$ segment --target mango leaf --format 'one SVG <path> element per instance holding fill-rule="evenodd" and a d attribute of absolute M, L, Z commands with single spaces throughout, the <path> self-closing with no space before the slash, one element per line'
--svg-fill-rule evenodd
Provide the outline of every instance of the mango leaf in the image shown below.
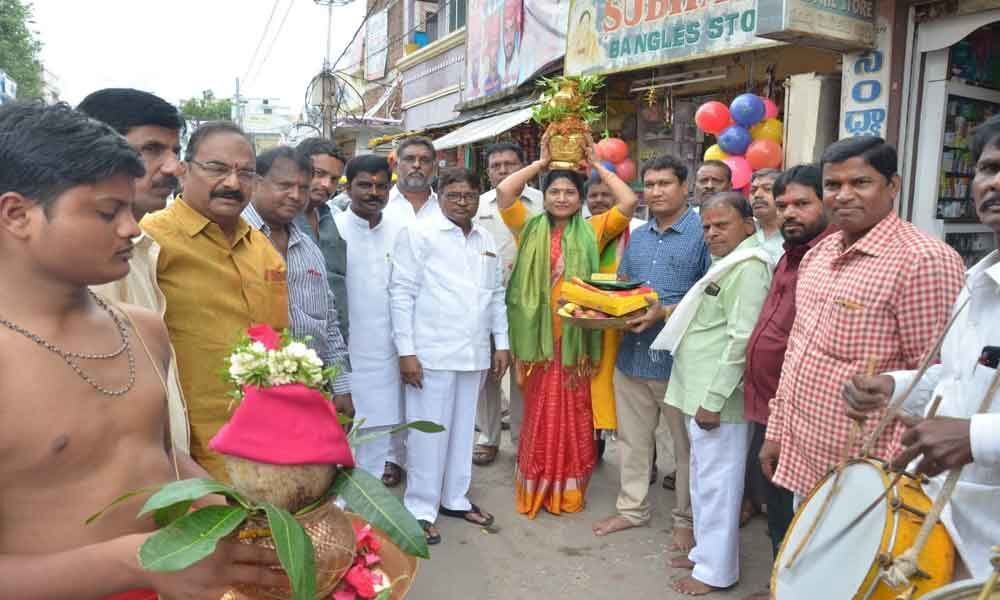
<path fill-rule="evenodd" d="M 361 469 L 341 469 L 334 481 L 333 488 L 337 495 L 345 501 L 350 509 L 386 533 L 405 553 L 424 558 L 430 557 L 424 533 L 416 519 L 393 494 L 389 492 L 381 481 Z"/>
<path fill-rule="evenodd" d="M 236 529 L 248 516 L 248 511 L 240 506 L 230 506 L 212 505 L 182 516 L 147 539 L 140 548 L 139 555 L 140 563 L 144 569 L 152 571 L 178 571 L 186 568 L 211 554 L 215 549 L 218 541 Z"/>
<path fill-rule="evenodd" d="M 262 507 L 266 512 L 272 536 L 280 562 L 291 582 L 294 600 L 313 600 L 316 594 L 316 573 L 314 549 L 310 539 L 301 525 L 288 511 L 268 503 L 263 503 Z"/>
<path fill-rule="evenodd" d="M 383 590 L 376 596 L 374 600 L 390 600 L 392 592 L 392 588 L 390 587 Z"/>
<path fill-rule="evenodd" d="M 426 433 L 438 433 L 444 431 L 446 427 L 430 421 L 422 420 L 403 424 L 395 427 L 391 429 L 363 435 L 358 435 L 349 440 L 352 446 L 361 445 L 379 437 L 393 434 L 410 429 L 412 429 Z"/>
<path fill-rule="evenodd" d="M 214 480 L 205 478 L 176 481 L 166 485 L 148 499 L 139 514 L 140 516 L 156 510 L 166 508 L 179 503 L 196 500 L 204 496 L 216 493 L 221 494 L 237 502 L 245 508 L 253 508 L 244 497 L 231 487 Z"/>
<path fill-rule="evenodd" d="M 163 508 L 160 508 L 153 511 L 154 520 L 159 527 L 164 527 L 188 513 L 194 501 L 182 501 Z"/>
<path fill-rule="evenodd" d="M 90 516 L 86 519 L 85 524 L 90 524 L 100 518 L 109 510 L 115 506 L 124 502 L 136 496 L 153 492 L 157 488 L 154 486 L 150 486 L 122 494 L 116 498 L 109 504 L 96 513 Z"/>

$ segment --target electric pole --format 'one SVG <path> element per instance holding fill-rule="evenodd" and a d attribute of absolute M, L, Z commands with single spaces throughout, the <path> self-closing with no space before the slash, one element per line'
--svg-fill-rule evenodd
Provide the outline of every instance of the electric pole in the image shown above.
<path fill-rule="evenodd" d="M 354 0 L 313 0 L 316 4 L 327 7 L 326 50 L 320 81 L 321 87 L 321 96 L 322 134 L 324 138 L 332 139 L 333 127 L 333 112 L 334 108 L 333 97 L 336 87 L 332 71 L 331 56 L 332 14 L 334 6 L 345 6 Z"/>

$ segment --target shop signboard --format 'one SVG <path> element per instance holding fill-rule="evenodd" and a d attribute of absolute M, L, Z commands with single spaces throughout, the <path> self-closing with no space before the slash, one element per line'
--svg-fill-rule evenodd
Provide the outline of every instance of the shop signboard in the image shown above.
<path fill-rule="evenodd" d="M 385 76 L 386 65 L 388 53 L 388 8 L 373 13 L 366 23 L 365 42 L 365 78 L 369 81 L 378 80 Z"/>
<path fill-rule="evenodd" d="M 873 47 L 875 39 L 875 0 L 758 0 L 758 35 L 785 42 L 840 51 L 862 50 Z"/>
<path fill-rule="evenodd" d="M 519 60 L 522 35 L 523 7 L 522 0 L 468 0 L 468 20 L 466 28 L 466 80 L 464 100 L 469 101 L 493 95 L 516 86 L 520 76 Z"/>
<path fill-rule="evenodd" d="M 566 46 L 566 39 L 569 11 L 569 1 L 537 0 L 523 0 L 523 32 L 520 42 L 520 59 L 518 85 L 522 84 L 534 78 L 543 67 L 563 57 Z"/>
<path fill-rule="evenodd" d="M 575 75 L 618 72 L 739 52 L 778 45 L 782 42 L 762 38 L 757 35 L 758 17 L 757 0 L 584 0 L 572 0 L 568 28 L 565 68 L 567 74 Z"/>
<path fill-rule="evenodd" d="M 885 18 L 879 17 L 877 24 L 876 48 L 857 53 L 845 54 L 843 58 L 841 101 L 840 138 L 864 135 L 886 136 L 885 128 L 889 101 L 891 34 L 888 22 Z"/>

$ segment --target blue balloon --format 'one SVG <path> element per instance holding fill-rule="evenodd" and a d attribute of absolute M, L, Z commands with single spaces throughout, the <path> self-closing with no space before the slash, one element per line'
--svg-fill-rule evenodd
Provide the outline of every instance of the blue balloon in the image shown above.
<path fill-rule="evenodd" d="M 612 172 L 612 173 L 616 173 L 615 165 L 611 162 L 603 159 L 600 163 L 604 168 Z M 592 168 L 590 172 L 590 178 L 592 182 L 600 181 L 600 176 L 597 171 L 597 170 Z"/>
<path fill-rule="evenodd" d="M 730 114 L 735 122 L 745 127 L 749 127 L 759 122 L 765 118 L 766 112 L 766 108 L 764 103 L 758 95 L 750 93 L 746 93 L 738 96 L 734 99 L 730 105 Z"/>
<path fill-rule="evenodd" d="M 717 139 L 719 147 L 725 152 L 732 156 L 738 156 L 743 155 L 750 144 L 752 140 L 751 134 L 746 127 L 739 125 L 731 125 L 721 132 Z"/>

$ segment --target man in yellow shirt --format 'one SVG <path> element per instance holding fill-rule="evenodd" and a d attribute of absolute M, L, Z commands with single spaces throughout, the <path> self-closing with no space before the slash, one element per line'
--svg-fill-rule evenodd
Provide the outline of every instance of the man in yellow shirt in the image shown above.
<path fill-rule="evenodd" d="M 251 323 L 266 323 L 280 330 L 289 327 L 285 261 L 264 235 L 250 227 L 240 215 L 251 199 L 256 177 L 254 152 L 242 129 L 229 122 L 208 122 L 193 133 L 185 153 L 181 181 L 184 192 L 167 209 L 145 216 L 140 227 L 161 246 L 157 264 L 157 280 L 166 298 L 165 321 L 177 355 L 181 382 L 190 415 L 192 457 L 217 479 L 227 480 L 221 458 L 207 449 L 208 441 L 229 418 L 230 388 L 218 375 L 230 350 Z"/>

